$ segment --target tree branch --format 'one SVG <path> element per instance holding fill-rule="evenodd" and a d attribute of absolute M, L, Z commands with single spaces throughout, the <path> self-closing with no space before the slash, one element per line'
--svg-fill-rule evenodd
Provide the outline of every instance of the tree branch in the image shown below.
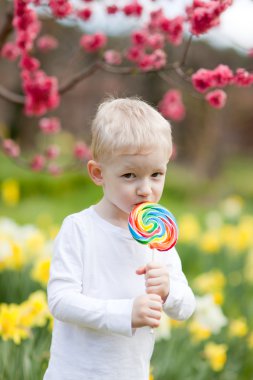
<path fill-rule="evenodd" d="M 165 72 L 160 72 L 159 71 L 158 76 L 167 83 L 171 85 L 172 83 L 173 85 L 173 79 L 172 77 L 168 77 Z M 192 87 L 189 88 L 189 86 L 185 86 L 186 91 L 194 98 L 199 99 L 204 99 L 202 98 L 204 97 L 197 93 L 192 91 Z M 190 84 L 190 81 L 186 79 L 186 76 L 180 75 L 181 78 L 185 80 L 187 84 Z M 176 83 L 177 85 L 179 84 L 177 83 Z M 175 80 L 174 81 L 175 83 Z"/>
<path fill-rule="evenodd" d="M 63 94 L 71 89 L 75 86 L 81 81 L 86 78 L 92 75 L 98 70 L 100 69 L 100 63 L 98 62 L 94 62 L 90 67 L 86 68 L 78 73 L 77 73 L 64 84 L 60 86 L 59 91 L 60 94 Z"/>
<path fill-rule="evenodd" d="M 187 54 L 188 55 L 191 44 L 192 43 L 193 35 L 191 34 L 186 44 L 186 46 L 184 50 L 182 58 L 180 62 L 179 67 L 183 67 L 185 64 L 187 58 Z"/>
<path fill-rule="evenodd" d="M 25 100 L 24 96 L 17 94 L 7 89 L 1 85 L 0 86 L 0 96 L 1 98 L 9 101 L 13 103 L 22 104 L 26 103 L 25 102 Z"/>

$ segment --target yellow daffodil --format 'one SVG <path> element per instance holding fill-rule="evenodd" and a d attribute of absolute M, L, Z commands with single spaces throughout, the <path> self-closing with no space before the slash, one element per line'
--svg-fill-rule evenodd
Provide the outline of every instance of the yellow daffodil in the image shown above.
<path fill-rule="evenodd" d="M 179 219 L 180 240 L 180 242 L 190 243 L 194 243 L 198 241 L 200 234 L 200 227 L 199 223 L 196 218 L 193 214 L 186 214 Z"/>
<path fill-rule="evenodd" d="M 208 361 L 212 369 L 217 372 L 222 370 L 223 369 L 227 359 L 227 355 L 226 353 L 227 349 L 227 345 L 223 344 L 216 344 L 212 342 L 210 342 L 205 345 L 204 350 L 204 355 Z"/>
<path fill-rule="evenodd" d="M 185 321 L 173 320 L 175 319 L 170 319 L 170 324 L 172 328 L 179 328 L 184 326 L 185 325 Z"/>
<path fill-rule="evenodd" d="M 42 250 L 45 244 L 46 240 L 44 233 L 39 230 L 35 230 L 30 236 L 28 236 L 25 243 L 26 243 L 26 247 L 28 251 L 32 253 L 34 255 L 38 254 L 38 252 Z"/>
<path fill-rule="evenodd" d="M 252 351 L 253 347 L 253 332 L 251 332 L 248 338 L 248 341 L 247 339 L 249 349 L 251 349 Z"/>
<path fill-rule="evenodd" d="M 46 324 L 49 314 L 48 306 L 47 305 L 46 296 L 45 292 L 41 291 L 36 291 L 29 296 L 28 300 L 24 302 L 20 305 L 22 318 L 21 320 L 23 325 L 28 327 L 43 326 Z"/>
<path fill-rule="evenodd" d="M 7 179 L 2 182 L 1 191 L 2 199 L 5 204 L 9 206 L 14 206 L 19 202 L 20 196 L 20 192 L 19 183 L 14 179 Z"/>
<path fill-rule="evenodd" d="M 233 219 L 237 218 L 240 214 L 241 214 L 244 203 L 242 197 L 235 195 L 227 198 L 222 202 L 221 207 L 223 214 L 227 217 Z"/>
<path fill-rule="evenodd" d="M 253 284 L 253 249 L 251 249 L 246 257 L 244 271 L 244 276 L 245 280 L 251 284 Z"/>
<path fill-rule="evenodd" d="M 0 335 L 3 340 L 13 340 L 16 344 L 20 344 L 21 340 L 27 338 L 29 335 L 29 330 L 22 324 L 20 310 L 18 305 L 10 304 L 11 305 L 3 304 L 0 307 Z"/>
<path fill-rule="evenodd" d="M 217 270 L 212 270 L 214 271 L 207 272 L 202 274 L 197 277 L 196 278 L 193 283 L 194 288 L 200 292 L 202 294 L 209 293 L 214 294 L 218 292 L 222 291 L 225 285 L 226 281 L 224 274 L 221 271 Z"/>
<path fill-rule="evenodd" d="M 213 297 L 215 304 L 220 305 L 222 305 L 224 302 L 224 296 L 223 292 L 219 291 L 217 291 L 213 293 Z"/>
<path fill-rule="evenodd" d="M 188 325 L 188 329 L 192 337 L 193 342 L 199 342 L 208 339 L 211 335 L 211 330 L 203 326 L 198 322 L 195 320 L 191 320 Z"/>
<path fill-rule="evenodd" d="M 218 229 L 210 229 L 203 233 L 200 239 L 200 243 L 199 244 L 200 248 L 204 253 L 211 254 L 215 254 L 219 253 L 221 246 L 221 242 L 220 233 Z"/>
<path fill-rule="evenodd" d="M 41 257 L 41 258 L 37 260 L 34 266 L 32 273 L 32 278 L 37 281 L 41 283 L 42 285 L 46 286 L 48 282 L 49 278 L 49 274 L 51 259 L 48 257 Z"/>
<path fill-rule="evenodd" d="M 245 318 L 242 317 L 231 321 L 229 327 L 229 335 L 232 337 L 244 337 L 248 332 L 248 326 Z"/>

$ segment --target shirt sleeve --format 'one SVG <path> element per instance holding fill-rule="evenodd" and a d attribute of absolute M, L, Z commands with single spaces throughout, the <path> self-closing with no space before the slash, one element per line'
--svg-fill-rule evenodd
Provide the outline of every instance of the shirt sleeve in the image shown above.
<path fill-rule="evenodd" d="M 131 318 L 133 303 L 133 299 L 118 299 L 106 300 L 89 297 L 83 294 L 83 282 L 82 284 L 85 247 L 80 243 L 84 241 L 80 237 L 80 232 L 75 223 L 73 216 L 69 216 L 64 221 L 60 231 L 56 238 L 54 245 L 54 252 L 50 269 L 50 277 L 48 285 L 48 301 L 49 309 L 53 316 L 60 321 L 75 324 L 81 327 L 85 327 L 103 331 L 115 333 L 127 336 L 131 336 L 135 333 L 131 326 Z"/>
<path fill-rule="evenodd" d="M 174 247 L 168 254 L 166 254 L 168 258 L 167 265 L 169 271 L 170 287 L 170 291 L 168 296 L 163 306 L 163 309 L 168 316 L 174 319 L 179 320 L 185 320 L 189 318 L 193 313 L 196 307 L 196 301 L 193 293 L 182 270 L 181 261 L 177 252 Z"/>

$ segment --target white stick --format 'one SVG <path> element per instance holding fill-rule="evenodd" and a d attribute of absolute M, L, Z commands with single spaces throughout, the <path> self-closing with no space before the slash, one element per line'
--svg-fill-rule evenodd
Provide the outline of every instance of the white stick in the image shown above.
<path fill-rule="evenodd" d="M 152 262 L 154 262 L 154 247 L 152 250 Z M 151 335 L 152 334 L 154 334 L 154 330 L 152 327 L 150 330 Z"/>

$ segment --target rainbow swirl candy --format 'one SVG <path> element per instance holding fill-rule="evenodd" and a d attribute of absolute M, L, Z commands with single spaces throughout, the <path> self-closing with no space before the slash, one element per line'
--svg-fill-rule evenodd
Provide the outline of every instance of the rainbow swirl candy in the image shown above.
<path fill-rule="evenodd" d="M 142 244 L 149 244 L 150 248 L 154 249 L 154 248 L 160 251 L 166 251 L 172 248 L 176 244 L 178 235 L 178 228 L 174 217 L 167 209 L 160 205 L 155 203 L 149 202 L 143 202 L 145 203 L 138 204 L 131 212 L 129 216 L 128 225 L 130 231 L 132 235 L 135 240 Z"/>

